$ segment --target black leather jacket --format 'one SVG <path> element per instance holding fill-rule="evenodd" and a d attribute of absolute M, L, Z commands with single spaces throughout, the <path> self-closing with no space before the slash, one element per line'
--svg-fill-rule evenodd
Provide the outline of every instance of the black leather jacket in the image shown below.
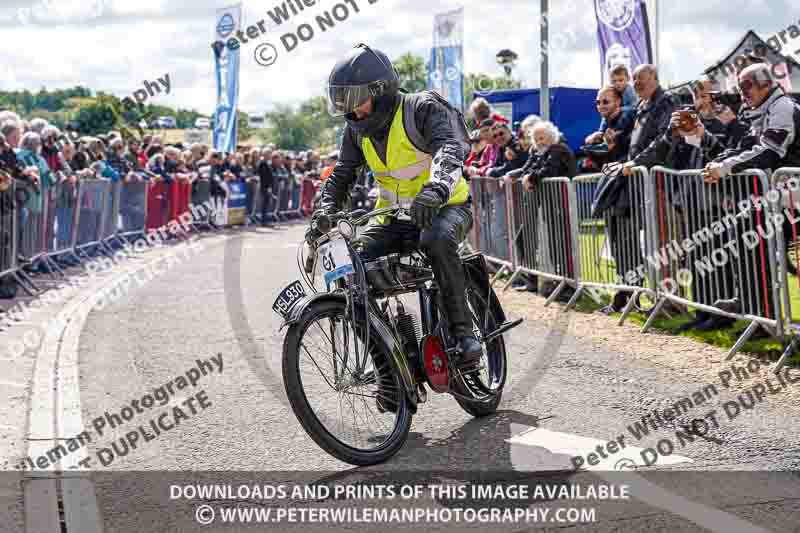
<path fill-rule="evenodd" d="M 650 100 L 646 104 L 642 100 L 637 108 L 633 131 L 631 132 L 630 148 L 628 156 L 629 161 L 635 161 L 636 165 L 641 165 L 649 167 L 659 163 L 655 159 L 655 150 L 646 150 L 651 144 L 658 141 L 662 134 L 668 130 L 671 116 L 675 109 L 674 103 L 671 97 L 659 86 Z"/>
<path fill-rule="evenodd" d="M 414 124 L 428 142 L 435 162 L 444 158 L 450 164 L 447 172 L 438 174 L 440 180 L 434 180 L 434 173 L 431 174 L 431 187 L 438 191 L 444 202 L 449 199 L 450 193 L 460 177 L 465 156 L 461 144 L 457 139 L 450 122 L 445 108 L 427 92 L 411 94 L 400 94 L 393 110 L 393 115 L 406 98 L 410 100 L 414 110 Z M 342 205 L 351 185 L 357 180 L 359 168 L 367 164 L 357 136 L 348 125 L 344 132 L 339 159 L 332 174 L 323 187 L 320 204 L 322 208 L 338 208 Z M 379 156 L 385 161 L 390 121 L 385 130 L 370 138 Z M 457 177 L 453 178 L 456 168 L 458 172 Z"/>

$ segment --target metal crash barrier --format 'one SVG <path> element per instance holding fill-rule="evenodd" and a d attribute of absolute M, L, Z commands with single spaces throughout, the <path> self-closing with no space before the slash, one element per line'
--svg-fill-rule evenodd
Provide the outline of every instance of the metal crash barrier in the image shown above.
<path fill-rule="evenodd" d="M 779 268 L 775 268 L 777 247 L 773 222 L 773 212 L 767 201 L 769 181 L 764 171 L 754 170 L 726 177 L 715 184 L 704 183 L 701 171 L 676 171 L 656 166 L 651 172 L 656 194 L 656 238 L 647 260 L 658 269 L 659 300 L 645 327 L 646 331 L 664 304 L 671 301 L 710 313 L 750 323 L 728 354 L 728 360 L 745 344 L 759 326 L 764 328 L 773 336 L 783 340 L 783 326 L 780 292 Z"/>
<path fill-rule="evenodd" d="M 790 298 L 791 289 L 789 275 L 793 275 L 795 279 L 791 282 L 795 285 L 795 291 L 800 289 L 800 169 L 787 167 L 778 169 L 771 175 L 772 192 L 768 193 L 767 198 L 773 213 L 773 224 L 775 235 L 778 273 L 777 277 L 781 284 L 783 300 L 783 309 L 787 329 L 794 334 L 775 366 L 774 371 L 779 372 L 789 358 L 800 346 L 800 322 L 794 316 Z"/>
<path fill-rule="evenodd" d="M 749 323 L 727 355 L 728 360 L 761 328 L 781 341 L 788 326 L 794 332 L 800 332 L 800 321 L 793 321 L 789 288 L 789 274 L 800 275 L 800 169 L 781 169 L 772 174 L 773 190 L 764 171 L 751 170 L 722 179 L 718 184 L 705 184 L 700 170 L 678 172 L 660 166 L 649 170 L 638 166 L 628 179 L 618 200 L 600 217 L 592 216 L 591 207 L 601 174 L 542 180 L 531 193 L 523 190 L 520 180 L 505 186 L 505 210 L 496 207 L 497 189 L 491 189 L 486 177 L 470 180 L 475 222 L 470 238 L 472 247 L 484 253 L 490 261 L 514 272 L 506 287 L 522 272 L 559 281 L 558 289 L 548 297 L 547 306 L 567 284 L 577 288 L 565 309 L 570 309 L 582 293 L 598 290 L 631 293 L 620 319 L 621 325 L 643 295 L 654 302 L 642 331 L 646 332 L 668 303 L 681 312 L 689 308 Z M 800 343 L 800 336 L 795 336 L 776 366 L 776 372 Z M 497 227 L 508 228 L 507 236 L 498 247 Z"/>
<path fill-rule="evenodd" d="M 20 277 L 17 256 L 18 252 L 17 247 L 19 234 L 17 222 L 16 197 L 16 188 L 13 181 L 8 189 L 0 194 L 0 283 L 11 276 L 30 295 L 34 294 L 31 289 Z"/>
<path fill-rule="evenodd" d="M 249 223 L 258 223 L 261 210 L 262 201 L 260 191 L 260 181 L 256 178 L 251 178 L 246 181 L 246 204 L 247 218 Z"/>
<path fill-rule="evenodd" d="M 203 178 L 199 178 L 192 183 L 191 194 L 191 203 L 196 208 L 192 210 L 193 216 L 192 221 L 192 225 L 194 229 L 201 228 L 212 229 L 211 218 L 211 209 L 212 203 L 210 191 L 211 191 L 211 184 L 209 179 Z"/>
<path fill-rule="evenodd" d="M 508 241 L 513 262 L 517 267 L 507 284 L 507 288 L 522 272 L 560 282 L 544 304 L 549 305 L 567 285 L 578 288 L 576 273 L 580 271 L 580 258 L 576 252 L 577 231 L 574 190 L 568 178 L 548 178 L 536 183 L 533 191 L 525 191 L 521 180 L 516 179 L 505 186 L 508 205 L 508 226 L 511 230 Z M 567 309 L 573 306 L 579 296 L 577 289 L 568 304 Z"/>
<path fill-rule="evenodd" d="M 144 180 L 118 184 L 119 194 L 119 219 L 117 229 L 117 236 L 127 243 L 129 239 L 136 239 L 144 235 L 148 206 L 148 182 Z"/>
<path fill-rule="evenodd" d="M 106 227 L 109 223 L 113 205 L 112 182 L 107 179 L 89 179 L 80 181 L 78 200 L 79 212 L 76 244 L 75 248 L 78 255 L 84 258 L 89 258 L 89 251 L 94 251 L 110 255 L 114 253 L 106 243 Z"/>
<path fill-rule="evenodd" d="M 654 269 L 645 259 L 652 242 L 652 186 L 648 170 L 643 167 L 636 167 L 632 176 L 625 178 L 625 186 L 616 204 L 605 212 L 602 217 L 592 216 L 592 202 L 602 174 L 593 174 L 575 177 L 571 184 L 575 191 L 577 235 L 576 239 L 577 253 L 581 267 L 577 274 L 578 284 L 578 295 L 600 289 L 605 291 L 631 293 L 620 317 L 619 324 L 623 324 L 634 307 L 641 302 L 641 297 L 647 295 L 654 300 L 657 287 Z"/>
<path fill-rule="evenodd" d="M 301 200 L 300 207 L 302 215 L 309 218 L 313 213 L 314 209 L 314 199 L 319 188 L 315 179 L 308 178 L 304 178 L 302 182 Z"/>
<path fill-rule="evenodd" d="M 472 177 L 469 182 L 471 191 L 473 211 L 472 245 L 473 249 L 482 251 L 487 261 L 499 267 L 494 279 L 506 272 L 515 272 L 516 266 L 513 261 L 513 244 L 510 237 L 507 205 L 508 200 L 506 191 L 509 187 L 499 179 L 484 177 Z"/>

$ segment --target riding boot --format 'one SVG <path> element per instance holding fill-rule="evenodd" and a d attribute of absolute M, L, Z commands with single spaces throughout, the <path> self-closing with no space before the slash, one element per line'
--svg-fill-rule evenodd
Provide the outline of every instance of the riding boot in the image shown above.
<path fill-rule="evenodd" d="M 440 290 L 441 303 L 450 326 L 450 332 L 457 341 L 457 346 L 462 355 L 462 361 L 473 361 L 479 359 L 482 353 L 482 347 L 474 335 L 471 318 L 467 305 L 465 290 L 465 272 L 457 251 L 459 244 L 471 227 L 471 215 L 468 209 L 461 206 L 448 206 L 440 210 L 434 221 L 433 227 L 422 232 L 420 238 L 420 246 L 431 260 L 434 275 Z"/>

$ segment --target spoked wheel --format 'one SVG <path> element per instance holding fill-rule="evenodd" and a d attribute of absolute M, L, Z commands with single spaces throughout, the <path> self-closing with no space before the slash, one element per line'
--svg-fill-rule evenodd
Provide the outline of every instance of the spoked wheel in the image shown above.
<path fill-rule="evenodd" d="M 507 370 L 505 345 L 502 336 L 491 339 L 488 343 L 484 341 L 486 334 L 495 331 L 499 325 L 490 310 L 483 295 L 474 287 L 470 287 L 466 290 L 468 307 L 473 321 L 473 330 L 477 339 L 481 342 L 483 351 L 480 360 L 472 367 L 456 371 L 454 378 L 454 388 L 457 395 L 456 400 L 465 411 L 476 417 L 486 416 L 495 412 L 501 400 Z M 475 399 L 470 401 L 458 396 L 464 396 Z"/>
<path fill-rule="evenodd" d="M 412 416 L 400 379 L 392 370 L 385 347 L 376 339 L 377 333 L 370 333 L 371 350 L 364 361 L 364 329 L 360 326 L 355 328 L 343 301 L 326 301 L 310 305 L 299 321 L 290 327 L 284 342 L 283 353 L 283 380 L 292 409 L 306 432 L 320 447 L 333 456 L 347 463 L 360 466 L 380 463 L 390 458 L 402 447 L 409 433 Z"/>

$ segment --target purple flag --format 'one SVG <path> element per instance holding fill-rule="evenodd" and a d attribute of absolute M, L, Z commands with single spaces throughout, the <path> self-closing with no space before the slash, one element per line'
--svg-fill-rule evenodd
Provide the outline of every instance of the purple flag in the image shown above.
<path fill-rule="evenodd" d="M 601 67 L 603 84 L 607 83 L 608 71 L 613 67 L 621 64 L 626 66 L 631 74 L 638 65 L 652 62 L 652 53 L 645 1 L 635 0 L 594 0 L 598 31 L 598 38 L 601 55 Z"/>

